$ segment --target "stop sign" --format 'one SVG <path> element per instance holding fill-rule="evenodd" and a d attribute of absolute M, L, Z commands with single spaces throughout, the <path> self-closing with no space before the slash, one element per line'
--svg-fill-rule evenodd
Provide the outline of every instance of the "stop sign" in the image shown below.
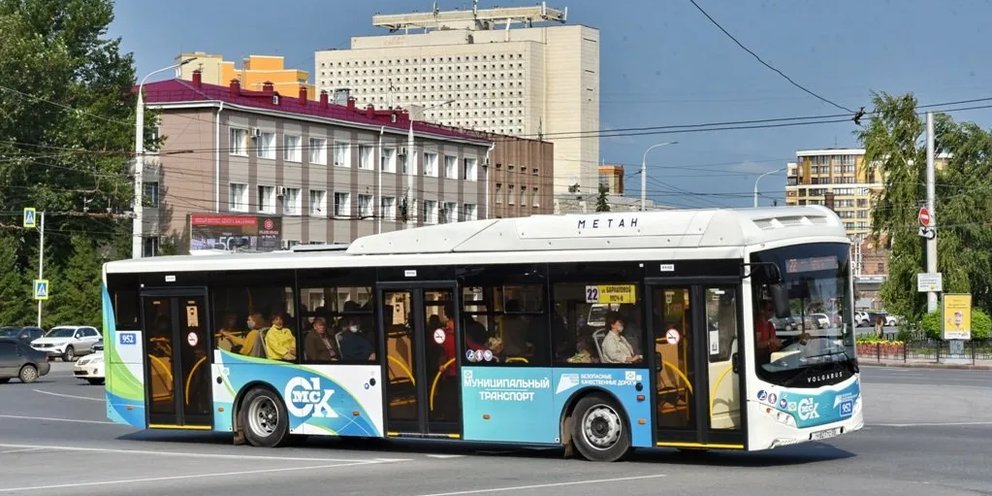
<path fill-rule="evenodd" d="M 932 223 L 932 218 L 929 211 L 926 207 L 921 207 L 919 211 L 918 218 L 921 226 L 926 227 L 931 227 Z"/>

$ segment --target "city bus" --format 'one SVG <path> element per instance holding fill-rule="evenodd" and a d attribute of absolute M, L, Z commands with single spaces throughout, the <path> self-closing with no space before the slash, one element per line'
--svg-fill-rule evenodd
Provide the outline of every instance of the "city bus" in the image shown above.
<path fill-rule="evenodd" d="M 636 448 L 752 451 L 829 438 L 861 429 L 863 422 L 859 369 L 855 354 L 850 246 L 839 218 L 827 208 L 802 207 L 599 213 L 482 220 L 420 227 L 362 237 L 345 246 L 327 245 L 282 252 L 160 257 L 110 262 L 103 267 L 107 413 L 112 421 L 144 429 L 183 429 L 231 432 L 235 442 L 268 447 L 282 445 L 295 436 L 440 439 L 527 446 L 560 446 L 589 460 L 614 461 Z M 829 325 L 805 325 L 810 314 L 827 314 Z"/>

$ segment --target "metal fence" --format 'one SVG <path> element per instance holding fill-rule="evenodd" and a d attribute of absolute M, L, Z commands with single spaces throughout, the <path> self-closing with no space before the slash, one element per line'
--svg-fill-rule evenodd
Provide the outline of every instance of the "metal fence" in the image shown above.
<path fill-rule="evenodd" d="M 905 362 L 912 361 L 923 361 L 937 363 L 941 363 L 947 360 L 962 361 L 970 361 L 973 365 L 980 361 L 992 361 L 992 340 L 971 340 L 964 342 L 960 353 L 953 353 L 952 345 L 949 341 L 935 340 L 919 340 L 896 343 L 891 342 L 859 343 L 857 347 L 859 361 L 865 362 L 876 361 L 876 362 L 898 360 Z"/>

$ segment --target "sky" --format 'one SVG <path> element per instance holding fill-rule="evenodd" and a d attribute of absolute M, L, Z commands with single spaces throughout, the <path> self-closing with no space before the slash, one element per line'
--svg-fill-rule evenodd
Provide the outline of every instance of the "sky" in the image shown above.
<path fill-rule="evenodd" d="M 871 92 L 913 93 L 923 105 L 992 97 L 992 65 L 989 58 L 987 25 L 992 16 L 992 1 L 939 2 L 919 0 L 849 0 L 819 1 L 697 0 L 698 4 L 735 37 L 764 60 L 816 94 L 850 109 L 871 108 Z M 601 86 L 600 129 L 622 129 L 846 113 L 800 90 L 755 60 L 703 16 L 688 0 L 634 0 L 614 2 L 595 0 L 552 0 L 548 6 L 568 9 L 567 24 L 581 24 L 601 30 Z M 371 27 L 372 14 L 431 10 L 431 0 L 270 1 L 117 0 L 109 36 L 122 38 L 122 51 L 134 53 L 138 77 L 171 64 L 179 53 L 192 50 L 218 54 L 238 62 L 249 54 L 284 55 L 287 67 L 309 70 L 313 81 L 315 49 L 349 48 L 351 36 L 388 34 L 386 30 Z M 698 207 L 750 205 L 757 175 L 785 167 L 799 149 L 859 147 L 853 121 L 817 125 L 672 134 L 624 135 L 600 138 L 601 162 L 625 164 L 627 196 L 639 197 L 641 156 L 651 144 L 675 140 L 679 143 L 652 151 L 647 162 L 648 196 L 663 204 Z M 762 205 L 784 198 L 785 170 L 761 179 Z M 990 128 L 992 109 L 952 112 L 952 117 Z M 440 10 L 472 8 L 469 0 L 438 0 Z M 534 5 L 534 1 L 504 0 L 499 3 L 481 0 L 480 7 Z"/>

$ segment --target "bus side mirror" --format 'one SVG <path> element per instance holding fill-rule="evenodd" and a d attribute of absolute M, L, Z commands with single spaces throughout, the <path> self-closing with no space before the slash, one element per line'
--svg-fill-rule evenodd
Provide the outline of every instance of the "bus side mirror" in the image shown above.
<path fill-rule="evenodd" d="M 791 312 L 788 299 L 788 292 L 784 285 L 780 283 L 769 285 L 769 290 L 772 300 L 774 306 L 774 310 L 776 318 L 787 318 L 791 316 Z"/>

